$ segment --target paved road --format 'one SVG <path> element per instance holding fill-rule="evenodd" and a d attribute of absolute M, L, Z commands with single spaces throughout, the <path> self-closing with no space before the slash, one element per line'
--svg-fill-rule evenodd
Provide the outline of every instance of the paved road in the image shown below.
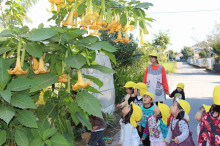
<path fill-rule="evenodd" d="M 169 87 L 171 93 L 176 87 L 177 83 L 182 82 L 185 84 L 185 89 L 186 99 L 190 104 L 191 105 L 190 120 L 189 125 L 190 123 L 190 128 L 193 133 L 193 138 L 196 144 L 197 144 L 196 135 L 196 131 L 197 121 L 193 119 L 195 114 L 199 109 L 202 104 L 212 105 L 212 96 L 213 90 L 215 86 L 220 84 L 220 75 L 215 74 L 208 72 L 204 69 L 194 67 L 189 65 L 185 63 L 180 62 L 179 64 L 178 62 L 178 69 L 176 73 L 174 74 L 170 74 L 167 76 L 168 80 Z M 117 141 L 119 137 L 119 134 L 116 134 L 114 138 L 115 140 L 112 146 L 114 146 L 118 145 Z M 165 103 L 169 105 L 170 107 L 172 104 L 172 100 L 168 98 Z"/>

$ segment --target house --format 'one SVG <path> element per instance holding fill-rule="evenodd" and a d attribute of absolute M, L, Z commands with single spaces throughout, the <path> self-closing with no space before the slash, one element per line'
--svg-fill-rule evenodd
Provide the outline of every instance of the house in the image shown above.
<path fill-rule="evenodd" d="M 182 59 L 183 58 L 183 54 L 182 53 L 178 53 L 175 57 L 175 61 L 176 59 L 177 61 Z"/>

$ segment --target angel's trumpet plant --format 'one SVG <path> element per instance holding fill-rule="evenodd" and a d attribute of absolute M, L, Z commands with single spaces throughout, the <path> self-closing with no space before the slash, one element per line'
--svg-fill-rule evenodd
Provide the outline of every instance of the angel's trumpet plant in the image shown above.
<path fill-rule="evenodd" d="M 21 43 L 22 45 L 22 40 L 20 40 L 18 45 L 17 52 L 17 56 L 16 65 L 14 69 L 7 70 L 9 74 L 13 74 L 18 75 L 25 74 L 29 71 L 28 70 L 27 68 L 24 72 L 21 67 L 20 55 Z"/>
<path fill-rule="evenodd" d="M 35 70 L 39 68 L 39 64 L 38 60 L 34 57 L 31 58 L 32 64 L 32 69 Z"/>
<path fill-rule="evenodd" d="M 75 91 L 81 87 L 81 88 L 85 88 L 90 85 L 91 85 L 91 83 L 87 81 L 86 80 L 86 84 L 83 80 L 83 78 L 80 70 L 76 71 L 78 72 L 78 80 L 76 84 L 74 85 L 72 85 L 72 89 Z"/>
<path fill-rule="evenodd" d="M 67 83 L 68 82 L 68 78 L 67 74 L 62 74 L 64 75 L 59 76 L 58 82 L 63 83 Z"/>
<path fill-rule="evenodd" d="M 129 40 L 127 32 L 125 32 L 125 38 L 123 38 L 122 43 L 128 43 L 132 41 L 133 40 Z"/>
<path fill-rule="evenodd" d="M 122 30 L 118 31 L 118 36 L 116 40 L 113 41 L 118 42 L 119 42 L 123 40 L 121 32 L 121 31 Z"/>
<path fill-rule="evenodd" d="M 44 105 L 45 103 L 44 99 L 43 98 L 44 94 L 45 90 L 44 92 L 45 89 L 43 89 L 40 93 L 40 95 L 38 101 L 35 103 L 38 105 Z"/>
<path fill-rule="evenodd" d="M 73 20 L 74 16 L 74 10 L 73 7 L 68 15 L 67 20 L 66 21 L 62 21 L 62 24 L 66 26 L 68 25 L 77 27 L 77 24 L 74 23 L 74 18 Z"/>
<path fill-rule="evenodd" d="M 47 73 L 50 72 L 50 69 L 46 70 L 45 68 L 45 64 L 43 60 L 43 55 L 40 59 L 39 64 L 39 68 L 33 71 L 35 74 L 43 73 Z"/>

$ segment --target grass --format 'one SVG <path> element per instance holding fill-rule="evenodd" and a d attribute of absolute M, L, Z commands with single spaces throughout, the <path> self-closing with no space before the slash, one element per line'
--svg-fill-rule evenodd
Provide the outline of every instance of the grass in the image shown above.
<path fill-rule="evenodd" d="M 166 71 L 166 73 L 175 73 L 177 69 L 177 63 L 175 62 L 167 62 L 162 64 L 164 67 Z"/>

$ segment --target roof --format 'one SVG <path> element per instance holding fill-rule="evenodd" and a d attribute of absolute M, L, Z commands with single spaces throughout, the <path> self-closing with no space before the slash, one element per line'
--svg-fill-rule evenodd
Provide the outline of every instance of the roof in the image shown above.
<path fill-rule="evenodd" d="M 182 55 L 184 54 L 180 53 L 175 56 L 179 57 L 177 56 L 184 56 Z"/>

